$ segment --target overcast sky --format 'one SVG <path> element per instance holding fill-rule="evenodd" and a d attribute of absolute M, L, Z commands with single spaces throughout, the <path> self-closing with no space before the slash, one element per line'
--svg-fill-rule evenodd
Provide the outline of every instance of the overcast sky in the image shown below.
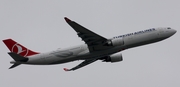
<path fill-rule="evenodd" d="M 107 38 L 146 29 L 158 27 L 171 27 L 178 31 L 175 35 L 163 41 L 156 43 L 126 50 L 122 52 L 124 61 L 116 63 L 106 63 L 99 61 L 96 62 L 78 70 L 70 72 L 65 72 L 62 68 L 71 68 L 82 62 L 80 61 L 63 64 L 48 66 L 21 65 L 11 70 L 7 69 L 12 65 L 9 62 L 13 59 L 6 53 L 9 51 L 3 43 L 0 44 L 1 51 L 0 62 L 0 87 L 180 87 L 180 51 L 179 47 L 180 41 L 179 42 L 180 36 L 179 32 L 180 26 L 180 0 L 70 0 L 72 1 L 66 0 L 0 0 L 0 40 L 11 38 L 31 49 L 40 52 L 46 52 L 54 50 L 58 48 L 64 48 L 84 43 L 76 34 L 76 32 L 64 21 L 63 17 L 68 17 L 89 29 Z"/>

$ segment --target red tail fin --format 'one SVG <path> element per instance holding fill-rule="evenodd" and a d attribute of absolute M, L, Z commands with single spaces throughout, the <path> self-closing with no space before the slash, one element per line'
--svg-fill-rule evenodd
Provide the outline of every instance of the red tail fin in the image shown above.
<path fill-rule="evenodd" d="M 15 41 L 11 39 L 7 39 L 3 40 L 3 41 L 10 51 L 18 54 L 25 57 L 28 56 L 35 55 L 36 54 L 40 54 L 37 52 L 35 52 L 28 49 Z"/>

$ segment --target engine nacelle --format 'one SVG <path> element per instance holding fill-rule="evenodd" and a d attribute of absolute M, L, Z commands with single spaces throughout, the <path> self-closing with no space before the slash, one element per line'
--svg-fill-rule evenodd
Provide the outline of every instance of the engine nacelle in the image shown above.
<path fill-rule="evenodd" d="M 119 62 L 123 60 L 123 58 L 121 53 L 115 53 L 117 54 L 113 54 L 109 56 L 108 56 L 105 58 L 104 58 L 103 62 L 113 62 L 111 63 L 115 62 Z"/>
<path fill-rule="evenodd" d="M 124 41 L 123 38 L 115 38 L 117 39 L 108 40 L 106 43 L 106 45 L 111 46 L 120 46 L 124 45 Z"/>

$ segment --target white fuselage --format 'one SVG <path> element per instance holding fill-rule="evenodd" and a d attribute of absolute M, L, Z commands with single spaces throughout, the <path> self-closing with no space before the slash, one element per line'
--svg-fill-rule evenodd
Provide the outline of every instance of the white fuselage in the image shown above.
<path fill-rule="evenodd" d="M 153 29 L 149 29 L 132 33 L 127 34 L 114 37 L 109 40 L 119 40 L 119 39 L 123 40 L 124 44 L 122 45 L 113 46 L 112 48 L 105 50 L 101 51 L 97 51 L 93 52 L 90 53 L 87 45 L 86 44 L 77 46 L 70 48 L 62 49 L 58 49 L 55 51 L 50 52 L 46 53 L 42 53 L 31 56 L 28 56 L 29 60 L 26 62 L 22 62 L 22 64 L 27 64 L 40 65 L 44 65 L 59 64 L 68 62 L 78 60 L 88 59 L 95 58 L 99 58 L 101 57 L 110 55 L 121 51 L 126 49 L 130 48 L 147 44 L 155 42 L 160 41 L 169 37 L 173 35 L 176 31 L 172 29 L 164 28 L 151 28 Z"/>

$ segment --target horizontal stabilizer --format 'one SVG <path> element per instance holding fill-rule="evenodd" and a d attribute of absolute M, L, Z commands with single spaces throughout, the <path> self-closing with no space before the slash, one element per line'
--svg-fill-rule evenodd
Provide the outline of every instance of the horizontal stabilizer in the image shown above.
<path fill-rule="evenodd" d="M 15 68 L 16 67 L 20 65 L 20 63 L 14 63 L 9 69 Z"/>
<path fill-rule="evenodd" d="M 8 54 L 16 61 L 23 62 L 27 62 L 28 60 L 28 58 L 21 56 L 13 52 L 9 52 Z"/>

